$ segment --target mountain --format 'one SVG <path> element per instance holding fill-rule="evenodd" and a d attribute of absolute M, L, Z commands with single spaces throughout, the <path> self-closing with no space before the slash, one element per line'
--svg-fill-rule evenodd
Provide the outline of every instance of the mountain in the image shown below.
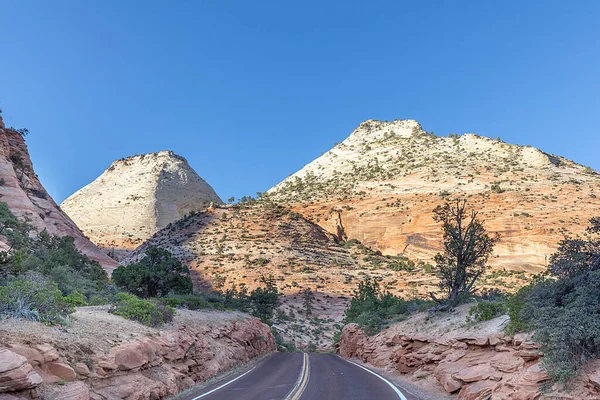
<path fill-rule="evenodd" d="M 62 203 L 61 207 L 97 245 L 118 250 L 132 250 L 159 230 L 189 213 L 205 209 L 212 203 L 220 204 L 222 202 L 211 186 L 196 173 L 184 158 L 170 151 L 160 152 L 134 156 L 114 161 L 108 169 L 95 180 L 72 195 Z"/>
<path fill-rule="evenodd" d="M 39 181 L 34 169 L 23 135 L 11 128 L 6 128 L 0 116 L 0 201 L 5 202 L 13 213 L 18 217 L 27 218 L 38 233 L 46 229 L 51 235 L 66 236 L 72 236 L 78 249 L 91 258 L 99 262 L 105 270 L 111 271 L 119 265 L 88 239 L 84 235 L 74 222 L 60 209 Z M 9 245 L 0 241 L 0 249 L 4 251 L 9 249 Z"/>
<path fill-rule="evenodd" d="M 488 230 L 503 235 L 491 264 L 498 267 L 536 272 L 542 270 L 564 232 L 581 233 L 590 217 L 600 214 L 600 175 L 591 169 L 559 156 L 551 155 L 533 147 L 515 145 L 473 134 L 439 136 L 426 132 L 416 120 L 398 120 L 390 122 L 369 120 L 360 124 L 348 138 L 267 192 L 273 200 L 292 206 L 295 210 L 332 233 L 345 238 L 354 238 L 387 254 L 401 254 L 413 259 L 429 261 L 440 248 L 440 228 L 433 220 L 433 209 L 448 199 L 468 198 L 471 205 L 480 212 Z"/>
<path fill-rule="evenodd" d="M 399 257 L 383 256 L 353 241 L 342 246 L 331 233 L 288 208 L 268 201 L 262 200 L 245 204 L 211 207 L 203 212 L 193 213 L 159 231 L 124 260 L 124 265 L 134 262 L 144 255 L 148 245 L 158 246 L 171 252 L 190 268 L 195 288 L 207 291 L 212 289 L 225 290 L 234 286 L 251 290 L 261 285 L 260 279 L 272 274 L 276 279 L 279 290 L 284 294 L 275 326 L 279 329 L 283 336 L 305 348 L 311 341 L 321 348 L 330 348 L 333 342 L 334 324 L 341 323 L 344 309 L 353 291 L 366 274 L 376 278 L 385 289 L 396 293 L 415 294 L 418 289 L 424 294 L 436 290 L 434 278 L 421 266 L 408 267 Z M 308 288 L 314 291 L 316 299 L 312 319 L 304 316 L 300 291 Z M 316 336 L 310 332 L 320 332 Z"/>

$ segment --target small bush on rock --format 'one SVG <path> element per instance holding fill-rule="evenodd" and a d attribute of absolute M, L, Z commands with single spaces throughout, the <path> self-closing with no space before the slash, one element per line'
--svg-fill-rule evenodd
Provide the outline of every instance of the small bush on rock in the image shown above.
<path fill-rule="evenodd" d="M 506 306 L 504 302 L 498 301 L 482 301 L 471 307 L 469 311 L 469 315 L 467 317 L 467 322 L 472 323 L 492 320 L 493 319 L 505 313 L 506 311 Z"/>

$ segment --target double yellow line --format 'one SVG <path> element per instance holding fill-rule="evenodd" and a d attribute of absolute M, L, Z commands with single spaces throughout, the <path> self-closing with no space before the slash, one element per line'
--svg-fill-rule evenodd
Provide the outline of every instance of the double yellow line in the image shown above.
<path fill-rule="evenodd" d="M 307 353 L 304 353 L 302 369 L 299 377 L 297 381 L 292 389 L 285 398 L 284 400 L 298 400 L 301 396 L 307 385 L 309 380 L 310 370 L 309 357 Z"/>

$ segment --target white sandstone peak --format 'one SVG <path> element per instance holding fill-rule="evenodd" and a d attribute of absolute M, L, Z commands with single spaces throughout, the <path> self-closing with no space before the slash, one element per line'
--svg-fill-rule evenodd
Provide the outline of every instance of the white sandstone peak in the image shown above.
<path fill-rule="evenodd" d="M 169 150 L 164 150 L 158 152 L 133 156 L 114 161 L 109 168 L 94 181 L 75 193 L 62 203 L 61 207 L 94 242 L 106 247 L 132 249 L 160 229 L 190 213 L 206 209 L 211 202 L 223 203 L 211 186 L 197 174 L 184 158 Z"/>

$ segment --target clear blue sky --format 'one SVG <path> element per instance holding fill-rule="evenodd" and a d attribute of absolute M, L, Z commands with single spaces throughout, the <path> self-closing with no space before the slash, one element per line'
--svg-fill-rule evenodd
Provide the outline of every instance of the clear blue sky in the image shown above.
<path fill-rule="evenodd" d="M 264 191 L 341 141 L 364 119 L 414 118 L 435 134 L 473 132 L 519 144 L 529 144 L 600 169 L 600 1 L 479 1 L 308 1 L 258 1 L 200 0 L 194 1 L 0 0 L 1 33 L 0 104 L 7 125 L 30 128 L 28 141 L 36 169 L 44 185 L 58 202 L 97 177 L 116 158 L 169 148 L 184 156 L 224 199 Z"/>

